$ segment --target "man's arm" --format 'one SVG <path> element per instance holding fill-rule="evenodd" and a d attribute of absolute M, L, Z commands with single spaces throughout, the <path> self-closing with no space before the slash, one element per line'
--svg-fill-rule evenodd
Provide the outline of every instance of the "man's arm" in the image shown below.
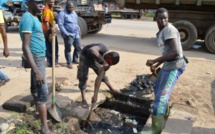
<path fill-rule="evenodd" d="M 62 35 L 70 36 L 66 29 L 65 30 L 64 23 L 64 16 L 63 11 L 59 13 L 58 18 L 58 25 L 60 29 L 60 31 L 64 34 Z"/>
<path fill-rule="evenodd" d="M 50 12 L 52 12 L 48 10 L 44 10 L 42 14 L 43 18 L 43 21 L 45 25 L 47 31 L 48 30 L 51 28 L 50 22 L 49 24 L 50 18 Z"/>
<path fill-rule="evenodd" d="M 0 25 L 0 30 L 3 41 L 4 47 L 3 55 L 6 57 L 10 56 L 9 55 L 8 44 L 7 40 L 7 36 L 5 28 L 5 24 L 3 23 L 1 24 Z"/>
<path fill-rule="evenodd" d="M 25 56 L 27 60 L 31 67 L 31 68 L 36 75 L 36 80 L 40 86 L 41 85 L 44 84 L 44 79 L 41 73 L 37 67 L 33 59 L 32 53 L 31 53 L 30 49 L 31 33 L 23 33 L 23 40 L 22 49 Z"/>
<path fill-rule="evenodd" d="M 146 64 L 147 66 L 151 66 L 155 64 L 156 63 L 158 64 L 155 66 L 158 66 L 162 63 L 166 61 L 172 60 L 179 55 L 179 51 L 177 46 L 177 42 L 175 38 L 172 39 L 169 39 L 165 41 L 165 44 L 169 46 L 170 50 L 167 54 L 164 55 L 153 60 L 148 60 Z"/>

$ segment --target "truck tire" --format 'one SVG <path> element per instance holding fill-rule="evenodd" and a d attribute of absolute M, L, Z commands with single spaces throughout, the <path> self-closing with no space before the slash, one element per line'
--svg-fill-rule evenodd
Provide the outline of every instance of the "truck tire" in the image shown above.
<path fill-rule="evenodd" d="M 102 24 L 97 24 L 97 30 L 89 32 L 87 33 L 92 34 L 94 34 L 99 32 L 99 30 L 100 32 L 102 28 Z"/>
<path fill-rule="evenodd" d="M 88 30 L 86 21 L 81 17 L 80 16 L 80 20 L 82 24 L 83 31 L 82 35 L 83 34 L 82 36 L 85 36 L 86 35 Z"/>
<path fill-rule="evenodd" d="M 210 27 L 209 27 L 207 31 L 205 37 L 205 41 L 204 39 L 205 43 L 206 48 L 207 46 L 208 51 L 214 54 L 215 54 L 215 25 L 214 25 Z"/>
<path fill-rule="evenodd" d="M 131 14 L 131 19 L 137 19 L 137 14 Z"/>
<path fill-rule="evenodd" d="M 127 14 L 126 13 L 122 13 L 122 15 L 121 13 L 122 19 L 127 19 Z"/>
<path fill-rule="evenodd" d="M 178 21 L 174 23 L 173 24 L 178 30 L 180 34 L 182 46 L 183 50 L 187 50 L 193 46 L 197 39 L 197 30 L 196 28 L 191 22 L 187 21 Z"/>

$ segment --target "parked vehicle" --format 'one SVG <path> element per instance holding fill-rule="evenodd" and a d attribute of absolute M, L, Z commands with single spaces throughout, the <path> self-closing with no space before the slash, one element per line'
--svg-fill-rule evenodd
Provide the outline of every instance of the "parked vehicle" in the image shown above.
<path fill-rule="evenodd" d="M 122 7 L 124 7 L 134 9 L 156 9 L 160 7 L 165 7 L 169 12 L 169 21 L 172 22 L 175 27 L 179 30 L 181 38 L 182 46 L 184 50 L 187 50 L 193 46 L 197 39 L 199 39 L 204 40 L 205 44 L 205 45 L 209 51 L 210 52 L 215 54 L 215 1 L 213 0 L 116 0 L 116 3 L 120 3 Z"/>
<path fill-rule="evenodd" d="M 103 28 L 101 27 L 105 24 L 111 23 L 111 19 L 112 19 L 110 14 L 105 14 L 101 4 L 92 3 L 92 2 L 90 3 L 86 1 L 87 2 L 83 4 L 76 1 L 74 1 L 75 9 L 76 13 L 78 14 L 79 18 L 78 22 L 81 30 L 82 36 L 86 35 L 88 33 L 93 34 L 98 32 Z M 59 12 L 64 9 L 66 5 L 66 1 L 62 1 L 57 4 L 54 9 L 57 12 Z"/>
<path fill-rule="evenodd" d="M 7 32 L 9 26 L 13 26 L 17 27 L 19 24 L 20 19 L 22 15 L 26 10 L 26 5 L 25 7 L 26 0 L 0 0 L 0 11 L 1 9 L 3 11 L 3 15 L 5 20 L 5 27 Z"/>
<path fill-rule="evenodd" d="M 118 4 L 117 4 L 114 2 L 108 2 L 108 0 L 104 0 L 103 3 L 103 5 L 107 5 L 109 13 L 110 13 L 112 18 L 116 18 L 127 19 L 139 19 L 142 15 L 141 10 L 128 9 L 124 8 L 121 9 Z"/>

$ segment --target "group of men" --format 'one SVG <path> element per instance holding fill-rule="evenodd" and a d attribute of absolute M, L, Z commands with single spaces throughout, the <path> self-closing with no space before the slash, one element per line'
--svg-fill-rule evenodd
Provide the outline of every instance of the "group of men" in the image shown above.
<path fill-rule="evenodd" d="M 31 93 L 35 100 L 37 109 L 40 117 L 42 126 L 41 129 L 41 133 L 46 134 L 52 133 L 49 129 L 47 123 L 47 109 L 46 105 L 48 92 L 46 77 L 45 62 L 45 56 L 47 59 L 47 66 L 53 66 L 51 54 L 52 36 L 55 32 L 53 25 L 55 18 L 52 8 L 54 4 L 54 0 L 48 0 L 44 9 L 42 0 L 27 0 L 28 10 L 21 18 L 19 27 L 19 31 L 22 41 L 22 50 L 27 60 L 31 67 Z M 178 30 L 168 22 L 168 11 L 164 8 L 160 8 L 156 11 L 156 15 L 155 17 L 158 25 L 159 31 L 157 34 L 157 43 L 162 51 L 162 56 L 155 59 L 147 60 L 146 65 L 149 66 L 152 72 L 162 64 L 164 64 L 156 80 L 154 90 L 155 97 L 153 105 L 152 127 L 148 130 L 139 132 L 142 134 L 159 134 L 162 130 L 165 120 L 168 115 L 168 101 L 172 90 L 179 76 L 184 72 L 186 64 L 184 58 L 180 40 L 180 36 Z M 93 69 L 95 73 L 99 76 L 103 68 L 106 72 L 112 65 L 116 65 L 120 59 L 119 53 L 113 51 L 109 51 L 105 45 L 101 43 L 90 44 L 81 49 L 80 36 L 80 29 L 77 24 L 78 16 L 73 10 L 74 6 L 70 1 L 67 1 L 65 10 L 64 10 L 59 13 L 57 22 L 59 26 L 65 44 L 65 48 L 64 52 L 68 68 L 72 68 L 72 63 L 77 63 L 79 64 L 77 72 L 78 72 L 77 78 L 79 79 L 79 87 L 81 91 L 82 99 L 82 107 L 87 108 L 89 107 L 85 98 L 86 83 L 88 78 L 88 72 L 89 68 Z M 7 44 L 6 36 L 5 32 L 1 32 L 5 48 L 3 53 L 6 58 L 9 54 Z M 108 79 L 105 75 L 102 80 L 109 88 L 113 92 L 120 92 L 113 88 Z M 70 53 L 72 44 L 75 48 L 72 61 Z M 56 49 L 55 65 L 58 65 L 58 49 Z M 42 25 L 36 15 L 42 13 Z M 1 24 L 1 15 L 0 18 L 0 30 L 4 31 Z M 97 78 L 94 85 L 98 84 Z M 56 38 L 56 48 L 58 44 Z M 97 100 L 91 100 L 95 102 Z"/>
<path fill-rule="evenodd" d="M 55 3 L 55 0 L 48 0 L 45 2 L 47 2 L 43 10 L 42 15 L 42 23 L 43 31 L 45 35 L 46 46 L 46 50 L 47 66 L 50 67 L 52 66 L 52 32 L 51 28 L 52 28 L 54 22 L 58 23 L 62 37 L 64 40 L 65 49 L 64 52 L 68 68 L 72 69 L 72 63 L 78 63 L 78 56 L 80 53 L 81 49 L 80 28 L 78 24 L 78 15 L 73 11 L 74 7 L 73 3 L 67 1 L 66 8 L 58 14 L 53 12 L 53 7 Z M 55 66 L 57 67 L 61 66 L 58 62 L 58 41 L 56 37 L 55 45 L 56 49 L 55 54 Z M 71 47 L 74 46 L 73 61 L 71 58 Z"/>
<path fill-rule="evenodd" d="M 19 31 L 22 41 L 22 47 L 23 53 L 31 67 L 31 85 L 30 87 L 32 96 L 33 96 L 36 103 L 36 107 L 39 113 L 42 125 L 41 129 L 41 133 L 52 133 L 49 129 L 47 123 L 47 109 L 46 105 L 48 92 L 46 77 L 45 62 L 45 56 L 47 57 L 47 66 L 53 66 L 53 63 L 51 62 L 52 56 L 51 47 L 52 49 L 52 34 L 56 33 L 55 29 L 53 26 L 54 18 L 54 14 L 52 8 L 54 4 L 54 0 L 48 0 L 44 9 L 42 0 L 27 0 L 28 10 L 27 12 L 23 14 L 21 20 L 20 19 Z M 80 35 L 80 29 L 78 25 L 78 17 L 74 10 L 73 2 L 67 1 L 65 9 L 58 14 L 57 22 L 61 32 L 62 37 L 64 40 L 65 51 L 64 49 L 65 57 L 67 62 L 68 68 L 72 68 L 72 63 L 79 63 L 78 72 L 78 78 L 80 82 L 79 87 L 81 89 L 82 99 L 82 106 L 86 108 L 89 107 L 85 98 L 85 92 L 86 84 L 88 76 L 88 69 L 92 68 L 98 76 L 102 69 L 108 70 L 111 65 L 116 65 L 119 61 L 119 54 L 116 52 L 109 52 L 105 45 L 101 44 L 91 44 L 81 50 Z M 103 81 L 105 82 L 112 91 L 116 91 L 110 84 L 106 76 Z M 58 49 L 56 49 L 55 66 L 58 65 Z M 70 54 L 72 44 L 75 48 L 73 56 L 73 61 Z M 42 25 L 36 15 L 42 13 Z M 58 43 L 56 38 L 56 48 Z M 96 80 L 95 83 L 99 83 Z"/>

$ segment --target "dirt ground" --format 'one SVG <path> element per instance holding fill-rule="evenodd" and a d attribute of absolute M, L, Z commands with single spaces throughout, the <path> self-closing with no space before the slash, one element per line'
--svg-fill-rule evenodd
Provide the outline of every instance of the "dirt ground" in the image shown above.
<path fill-rule="evenodd" d="M 198 132 L 202 129 L 206 134 L 208 129 L 214 134 L 215 134 L 215 128 L 214 130 L 215 122 L 215 61 L 199 58 L 193 58 L 189 57 L 189 64 L 187 64 L 186 71 L 181 75 L 174 88 L 171 97 L 170 102 L 176 103 L 188 106 L 196 110 L 191 111 L 197 116 L 193 126 L 193 133 Z M 10 58 L 6 59 L 0 55 L 2 70 L 6 72 L 10 76 L 11 80 L 7 85 L 3 86 L 0 90 L 1 94 L 0 99 L 1 106 L 5 101 L 13 96 L 21 93 L 25 93 L 29 91 L 29 71 L 26 72 L 23 68 L 20 68 L 21 54 L 21 43 L 19 35 L 16 33 L 9 33 L 8 36 L 10 38 L 9 42 L 10 46 Z M 149 68 L 145 64 L 147 59 L 157 58 L 157 56 L 153 55 L 136 53 L 132 52 L 123 51 L 119 51 L 121 58 L 119 64 L 111 68 L 107 73 L 111 83 L 116 89 L 120 90 L 129 85 L 130 82 L 136 78 L 136 75 L 145 74 L 149 74 L 150 72 Z M 66 97 L 70 97 L 70 99 L 75 100 L 80 94 L 77 84 L 78 84 L 78 80 L 76 78 L 77 68 L 75 64 L 72 70 L 65 67 L 61 67 L 56 69 L 56 73 L 67 78 L 69 82 L 66 86 L 62 87 L 62 92 L 58 93 L 59 94 Z M 87 86 L 88 90 L 92 91 L 95 77 L 96 77 L 92 70 L 90 70 L 89 75 L 88 85 Z M 62 65 L 65 65 L 65 61 L 63 53 L 64 47 L 63 45 L 60 45 L 60 54 L 59 60 Z M 7 118 L 11 116 L 9 112 L 0 108 L 0 118 L 3 119 Z M 47 68 L 47 77 L 51 77 L 51 68 Z M 103 83 L 100 88 L 103 90 L 107 90 L 107 88 Z M 2 46 L 0 46 L 1 50 L 2 52 Z"/>

